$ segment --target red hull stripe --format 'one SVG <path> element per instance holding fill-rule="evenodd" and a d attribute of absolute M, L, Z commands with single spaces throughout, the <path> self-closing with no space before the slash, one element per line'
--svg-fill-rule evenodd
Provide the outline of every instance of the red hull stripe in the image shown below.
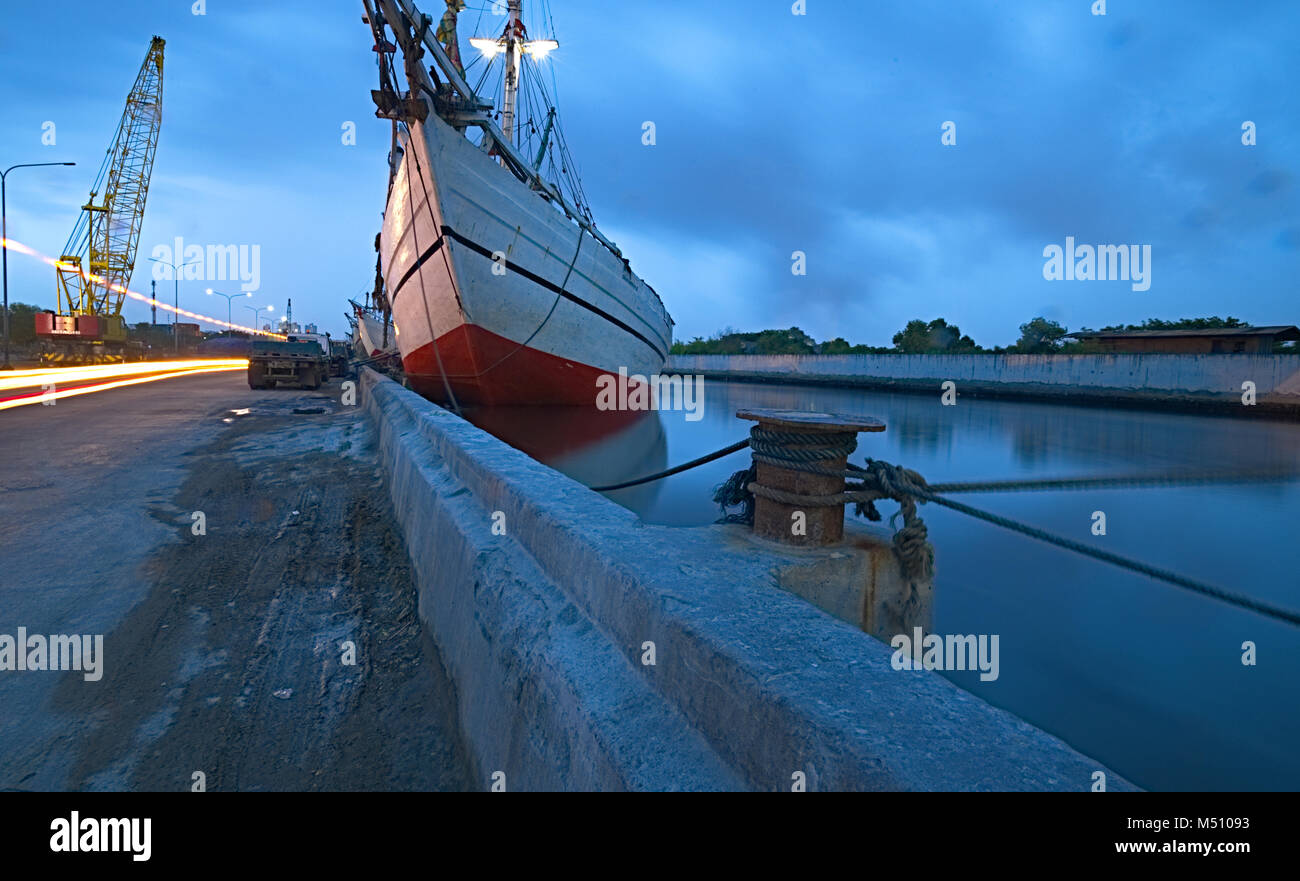
<path fill-rule="evenodd" d="M 493 405 L 570 405 L 594 407 L 597 393 L 597 378 L 609 372 L 604 370 L 527 347 L 474 325 L 464 324 L 438 338 L 436 345 L 451 388 L 459 403 Z M 441 403 L 448 402 L 433 343 L 429 343 L 402 359 L 408 383 L 421 395 Z"/>

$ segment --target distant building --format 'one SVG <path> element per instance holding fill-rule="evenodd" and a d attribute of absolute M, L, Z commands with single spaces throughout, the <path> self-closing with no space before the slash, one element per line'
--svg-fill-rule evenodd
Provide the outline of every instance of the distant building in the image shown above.
<path fill-rule="evenodd" d="M 1101 353 L 1234 354 L 1268 354 L 1273 351 L 1275 343 L 1300 340 L 1300 328 L 1293 326 L 1269 326 L 1265 327 L 1248 327 L 1134 331 L 1082 331 L 1067 335 L 1093 346 Z"/>

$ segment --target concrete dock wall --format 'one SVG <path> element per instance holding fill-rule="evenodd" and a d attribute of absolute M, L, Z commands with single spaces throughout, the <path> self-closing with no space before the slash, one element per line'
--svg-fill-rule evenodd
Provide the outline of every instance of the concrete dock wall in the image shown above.
<path fill-rule="evenodd" d="M 801 771 L 810 790 L 1051 789 L 1087 791 L 1097 770 L 1106 771 L 1109 790 L 1131 788 L 1123 779 L 1045 733 L 971 695 L 932 672 L 893 670 L 890 647 L 782 588 L 805 566 L 810 573 L 825 564 L 826 552 L 793 551 L 756 542 L 741 525 L 680 529 L 644 525 L 636 516 L 370 370 L 362 376 L 363 403 L 375 423 L 390 493 L 409 548 L 420 593 L 419 610 L 455 684 L 461 729 L 483 788 L 501 771 L 508 789 L 744 789 L 788 791 Z M 506 534 L 493 534 L 494 513 Z"/>
<path fill-rule="evenodd" d="M 840 385 L 938 393 L 941 382 L 955 381 L 959 394 L 1013 396 L 1123 402 L 1145 405 L 1170 404 L 1177 406 L 1242 407 L 1243 382 L 1254 382 L 1259 411 L 1300 414 L 1300 355 L 1113 355 L 679 355 L 670 357 L 670 371 L 741 380 Z"/>

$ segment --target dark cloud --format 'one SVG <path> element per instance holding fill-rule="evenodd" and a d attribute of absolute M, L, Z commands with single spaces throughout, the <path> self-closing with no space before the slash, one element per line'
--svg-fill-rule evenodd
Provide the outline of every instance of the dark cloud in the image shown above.
<path fill-rule="evenodd" d="M 1268 170 L 1260 173 L 1251 179 L 1247 186 L 1247 191 L 1253 195 L 1264 196 L 1272 195 L 1281 192 L 1289 186 L 1291 177 L 1287 172 L 1280 170 Z"/>
<path fill-rule="evenodd" d="M 945 317 L 984 344 L 1011 342 L 1026 319 L 1047 312 L 1072 328 L 1227 310 L 1259 323 L 1296 322 L 1292 281 L 1298 273 L 1296 176 L 1300 132 L 1291 96 L 1300 66 L 1293 39 L 1300 8 L 1283 0 L 1110 3 L 1107 17 L 1090 16 L 1088 1 L 813 0 L 806 16 L 792 16 L 789 2 L 550 0 L 561 49 L 552 59 L 564 126 L 601 228 L 618 232 L 633 264 L 664 296 L 684 336 L 798 323 L 815 335 L 884 344 L 909 317 Z M 28 32 L 60 32 L 61 41 L 5 52 L 0 68 L 19 100 L 0 122 L 7 145 L 31 144 L 31 127 L 56 112 L 81 163 L 97 165 L 144 45 L 141 30 L 156 29 L 171 39 L 160 174 L 203 184 L 153 190 L 144 241 L 194 236 L 263 243 L 265 287 L 277 306 L 292 290 L 296 307 L 335 317 L 340 302 L 367 285 L 385 178 L 386 127 L 372 117 L 373 57 L 357 4 L 285 2 L 232 14 L 213 4 L 202 21 L 181 4 L 155 4 L 156 14 L 125 17 L 86 3 L 85 15 L 33 5 L 9 18 Z M 1140 295 L 1124 284 L 1044 282 L 1042 249 L 1070 235 L 1082 242 L 1152 244 L 1154 286 Z M 337 134 L 344 119 L 358 123 L 358 147 L 340 148 Z M 90 69 L 78 41 L 112 49 Z M 791 252 L 808 253 L 808 276 L 790 274 Z M 1258 146 L 1240 144 L 1245 120 L 1258 126 Z M 941 124 L 957 126 L 957 147 L 940 145 Z M 657 146 L 640 143 L 645 120 L 657 125 Z M 466 13 L 461 37 L 470 37 L 481 17 Z M 71 228 L 75 206 L 47 223 Z M 27 73 L 48 69 L 45 85 Z"/>

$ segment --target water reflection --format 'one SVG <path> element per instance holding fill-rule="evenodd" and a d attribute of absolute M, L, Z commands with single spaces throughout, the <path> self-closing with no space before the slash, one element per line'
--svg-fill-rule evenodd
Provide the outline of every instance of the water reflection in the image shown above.
<path fill-rule="evenodd" d="M 613 485 L 666 469 L 667 465 L 667 441 L 659 413 L 603 411 L 592 407 L 465 407 L 463 415 L 468 421 L 552 468 L 587 486 Z M 648 510 L 653 507 L 662 487 L 661 483 L 655 482 L 611 493 L 611 498 L 633 510 Z"/>

